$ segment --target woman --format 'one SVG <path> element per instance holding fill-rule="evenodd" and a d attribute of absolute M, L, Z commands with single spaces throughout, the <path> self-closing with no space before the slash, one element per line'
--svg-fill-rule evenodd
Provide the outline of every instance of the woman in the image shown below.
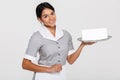
<path fill-rule="evenodd" d="M 36 13 L 38 20 L 42 25 L 41 27 L 40 25 L 40 30 L 34 33 L 33 34 L 30 39 L 28 47 L 26 51 L 25 57 L 24 57 L 22 65 L 23 69 L 29 70 L 35 72 L 35 76 L 34 76 L 33 80 L 66 80 L 65 72 L 65 68 L 66 60 L 69 64 L 73 64 L 79 56 L 81 52 L 81 51 L 85 45 L 89 45 L 93 43 L 86 43 L 82 42 L 77 50 L 75 52 L 74 50 L 72 42 L 72 38 L 70 34 L 65 30 L 63 30 L 57 27 L 56 24 L 56 16 L 55 11 L 52 5 L 46 2 L 42 2 L 44 3 L 39 4 L 36 9 Z M 39 56 L 38 65 L 32 62 L 35 58 L 37 56 L 37 52 L 39 52 L 40 58 Z"/>

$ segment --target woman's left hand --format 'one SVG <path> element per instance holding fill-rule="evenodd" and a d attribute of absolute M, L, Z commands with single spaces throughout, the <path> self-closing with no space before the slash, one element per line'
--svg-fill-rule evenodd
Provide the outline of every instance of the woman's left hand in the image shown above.
<path fill-rule="evenodd" d="M 81 45 L 91 45 L 97 42 L 82 42 Z"/>

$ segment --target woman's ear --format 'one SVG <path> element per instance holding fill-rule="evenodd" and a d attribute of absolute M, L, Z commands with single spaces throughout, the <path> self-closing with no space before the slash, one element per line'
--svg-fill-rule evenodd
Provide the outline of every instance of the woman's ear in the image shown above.
<path fill-rule="evenodd" d="M 37 18 L 39 22 L 42 22 L 40 18 Z"/>
<path fill-rule="evenodd" d="M 40 18 L 37 18 L 38 20 L 41 24 L 41 25 L 45 25 L 44 24 Z"/>

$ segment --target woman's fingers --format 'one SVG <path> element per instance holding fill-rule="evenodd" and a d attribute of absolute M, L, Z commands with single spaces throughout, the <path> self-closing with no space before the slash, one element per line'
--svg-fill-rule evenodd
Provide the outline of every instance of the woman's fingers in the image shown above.
<path fill-rule="evenodd" d="M 51 67 L 51 72 L 60 72 L 62 69 L 62 65 L 60 64 L 56 64 L 52 66 Z"/>
<path fill-rule="evenodd" d="M 62 70 L 62 65 L 58 64 L 56 64 L 56 71 L 59 72 Z"/>
<path fill-rule="evenodd" d="M 91 45 L 97 42 L 82 42 L 82 44 L 87 45 Z"/>

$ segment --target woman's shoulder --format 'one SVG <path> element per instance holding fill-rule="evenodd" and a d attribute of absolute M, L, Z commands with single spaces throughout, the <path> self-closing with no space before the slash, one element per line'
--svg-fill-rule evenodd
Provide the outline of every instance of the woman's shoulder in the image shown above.
<path fill-rule="evenodd" d="M 35 37 L 39 35 L 39 33 L 40 32 L 36 31 L 32 33 L 32 36 Z"/>
<path fill-rule="evenodd" d="M 35 31 L 34 33 L 33 31 L 31 38 L 36 39 L 40 38 L 41 36 L 39 32 L 40 31 Z"/>
<path fill-rule="evenodd" d="M 70 31 L 68 31 L 64 29 L 63 28 L 63 33 L 66 35 L 72 36 L 71 35 L 69 32 Z"/>

